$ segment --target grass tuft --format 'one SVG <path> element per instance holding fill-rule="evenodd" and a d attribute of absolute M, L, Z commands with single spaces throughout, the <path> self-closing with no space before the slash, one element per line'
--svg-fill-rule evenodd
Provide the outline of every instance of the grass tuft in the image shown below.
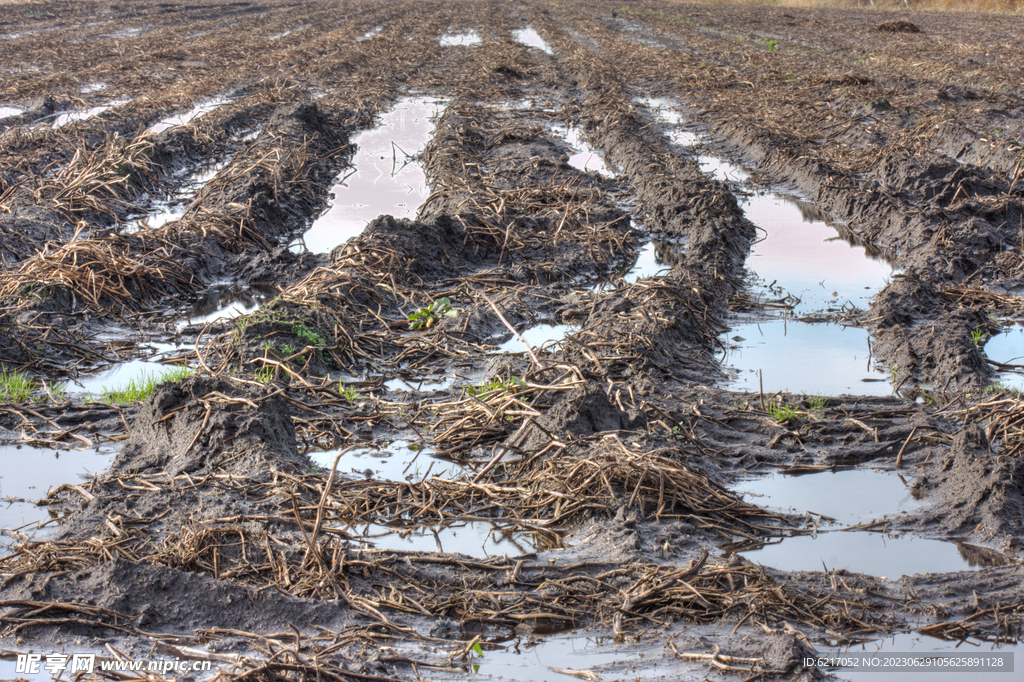
<path fill-rule="evenodd" d="M 27 375 L 17 371 L 9 371 L 4 365 L 0 364 L 0 401 L 4 402 L 17 403 L 27 402 L 36 385 Z"/>
<path fill-rule="evenodd" d="M 119 405 L 128 405 L 143 401 L 151 395 L 157 386 L 164 383 L 181 381 L 195 373 L 195 370 L 186 366 L 179 366 L 169 368 L 159 373 L 148 375 L 144 374 L 137 378 L 129 381 L 127 385 L 116 389 L 110 389 L 103 387 L 101 397 L 101 402 Z"/>

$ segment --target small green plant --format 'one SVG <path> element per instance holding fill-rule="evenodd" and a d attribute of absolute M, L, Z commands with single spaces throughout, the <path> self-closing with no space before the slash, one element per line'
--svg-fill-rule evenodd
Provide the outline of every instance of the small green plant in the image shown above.
<path fill-rule="evenodd" d="M 292 326 L 291 331 L 293 334 L 306 343 L 306 345 L 311 346 L 318 350 L 322 350 L 326 344 L 326 340 L 324 336 L 317 331 L 310 328 L 302 324 L 297 324 Z"/>
<path fill-rule="evenodd" d="M 976 347 L 980 347 L 990 336 L 979 328 L 976 328 L 970 332 L 972 341 Z"/>
<path fill-rule="evenodd" d="M 827 405 L 828 399 L 823 396 L 817 395 L 808 397 L 808 403 L 809 409 L 813 412 L 821 410 Z"/>
<path fill-rule="evenodd" d="M 259 382 L 265 384 L 269 384 L 274 378 L 276 368 L 270 365 L 266 365 L 254 372 L 255 379 Z"/>
<path fill-rule="evenodd" d="M 54 403 L 62 403 L 65 401 L 67 393 L 67 382 L 49 382 L 44 384 L 44 389 L 47 394 Z"/>
<path fill-rule="evenodd" d="M 896 363 L 890 363 L 889 368 L 890 373 L 892 382 L 896 382 L 898 378 L 899 373 L 899 369 Z"/>
<path fill-rule="evenodd" d="M 411 329 L 429 329 L 443 319 L 456 317 L 459 311 L 451 307 L 451 300 L 446 297 L 434 301 L 430 306 L 421 308 L 410 314 L 408 318 Z"/>
<path fill-rule="evenodd" d="M 781 402 L 776 402 L 772 401 L 767 404 L 766 408 L 769 415 L 777 421 L 784 424 L 797 416 L 797 409 L 795 406 L 787 405 Z"/>
<path fill-rule="evenodd" d="M 498 391 L 513 393 L 526 388 L 526 384 L 523 379 L 516 377 L 511 377 L 504 379 L 493 379 L 489 381 L 481 382 L 475 385 L 466 386 L 466 390 L 469 395 L 475 396 L 479 396 Z"/>
<path fill-rule="evenodd" d="M 279 346 L 280 354 L 285 357 L 289 357 L 295 354 L 298 350 L 294 344 L 290 343 L 284 343 Z"/>
<path fill-rule="evenodd" d="M 5 402 L 20 403 L 28 401 L 32 392 L 35 387 L 35 383 L 24 374 L 17 371 L 9 371 L 4 365 L 0 364 L 0 401 Z"/>
<path fill-rule="evenodd" d="M 127 405 L 143 401 L 150 396 L 158 385 L 165 383 L 180 381 L 195 373 L 195 370 L 186 366 L 178 366 L 167 369 L 157 374 L 142 374 L 138 378 L 130 380 L 127 385 L 116 389 L 110 389 L 103 387 L 101 395 L 103 402 L 120 405 Z"/>
<path fill-rule="evenodd" d="M 354 403 L 363 398 L 353 387 L 345 385 L 344 380 L 339 380 L 338 385 L 338 390 L 341 397 L 350 403 Z"/>

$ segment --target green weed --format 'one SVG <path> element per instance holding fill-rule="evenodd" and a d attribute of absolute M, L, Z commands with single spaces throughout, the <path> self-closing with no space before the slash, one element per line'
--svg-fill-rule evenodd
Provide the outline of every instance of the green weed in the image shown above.
<path fill-rule="evenodd" d="M 294 344 L 290 343 L 285 343 L 278 346 L 282 356 L 289 357 L 295 354 L 298 350 Z"/>
<path fill-rule="evenodd" d="M 48 383 L 44 383 L 44 390 L 53 402 L 57 404 L 62 403 L 65 401 L 67 393 L 67 382 L 50 382 Z"/>
<path fill-rule="evenodd" d="M 22 403 L 28 401 L 32 392 L 35 387 L 35 383 L 26 375 L 17 371 L 9 371 L 4 365 L 0 364 L 0 402 Z"/>
<path fill-rule="evenodd" d="M 526 388 L 526 383 L 521 378 L 515 377 L 510 377 L 505 379 L 493 379 L 489 381 L 484 381 L 477 384 L 465 387 L 468 394 L 472 396 L 480 396 L 498 391 L 513 393 Z"/>
<path fill-rule="evenodd" d="M 828 399 L 823 396 L 815 395 L 808 398 L 809 409 L 813 412 L 823 409 L 828 404 Z"/>
<path fill-rule="evenodd" d="M 302 324 L 297 324 L 292 326 L 291 331 L 297 337 L 308 345 L 318 350 L 322 350 L 326 345 L 326 340 L 324 336 L 317 331 L 310 328 Z"/>
<path fill-rule="evenodd" d="M 110 389 L 103 387 L 101 395 L 102 402 L 120 405 L 127 405 L 143 401 L 150 396 L 158 385 L 165 383 L 181 381 L 195 373 L 195 370 L 186 366 L 175 366 L 156 374 L 142 374 L 136 379 L 130 380 L 127 385 L 120 388 Z"/>
<path fill-rule="evenodd" d="M 255 379 L 259 382 L 265 384 L 269 384 L 274 379 L 276 368 L 270 365 L 266 365 L 254 372 Z"/>
<path fill-rule="evenodd" d="M 772 401 L 766 407 L 767 411 L 770 416 L 777 421 L 784 424 L 797 416 L 797 408 L 794 406 Z"/>
<path fill-rule="evenodd" d="M 339 379 L 338 386 L 338 390 L 341 397 L 350 403 L 354 403 L 362 399 L 362 397 L 353 387 L 345 385 L 343 381 Z"/>
<path fill-rule="evenodd" d="M 409 315 L 408 320 L 409 320 L 411 329 L 429 329 L 443 319 L 456 317 L 459 311 L 452 308 L 450 299 L 445 297 L 435 301 L 429 306 L 421 308 Z"/>
<path fill-rule="evenodd" d="M 986 333 L 979 328 L 976 328 L 970 332 L 971 338 L 975 346 L 980 348 L 984 341 L 988 339 L 990 335 Z"/>

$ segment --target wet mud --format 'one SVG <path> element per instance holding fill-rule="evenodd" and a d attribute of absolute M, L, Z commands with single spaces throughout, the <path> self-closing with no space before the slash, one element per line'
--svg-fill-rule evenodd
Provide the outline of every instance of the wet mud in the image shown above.
<path fill-rule="evenodd" d="M 33 651 L 210 661 L 221 680 L 867 679 L 849 670 L 805 667 L 813 652 L 945 650 L 962 641 L 1003 653 L 1021 649 L 1024 402 L 1019 395 L 1024 143 L 1019 16 L 594 2 L 291 4 L 267 1 L 231 3 L 35 3 L 33 13 L 0 19 L 0 403 L 1 446 L 0 645 L 6 658 Z M 116 391 L 152 376 L 151 392 Z"/>

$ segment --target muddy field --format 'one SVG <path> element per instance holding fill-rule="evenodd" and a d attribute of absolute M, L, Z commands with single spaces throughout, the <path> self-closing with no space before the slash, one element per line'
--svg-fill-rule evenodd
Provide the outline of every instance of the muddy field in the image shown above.
<path fill-rule="evenodd" d="M 0 460 L 0 650 L 0 678 L 51 679 L 15 669 L 18 653 L 94 653 L 103 661 L 209 661 L 212 670 L 169 675 L 175 679 L 276 680 L 887 680 L 890 674 L 808 667 L 807 655 L 848 652 L 1023 653 L 1024 387 L 1024 20 L 1016 16 L 862 12 L 622 2 L 160 2 L 75 2 L 6 5 L 0 16 Z M 1021 674 L 961 672 L 942 679 L 996 682 Z M 111 679 L 160 679 L 158 673 L 93 673 Z M 152 379 L 155 391 L 123 391 Z"/>

